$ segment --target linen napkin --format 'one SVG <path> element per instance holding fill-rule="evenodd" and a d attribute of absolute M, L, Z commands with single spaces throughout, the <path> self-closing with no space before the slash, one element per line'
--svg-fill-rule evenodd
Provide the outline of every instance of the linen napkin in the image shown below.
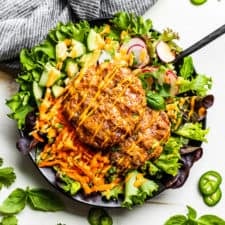
<path fill-rule="evenodd" d="M 19 69 L 18 56 L 22 48 L 29 48 L 41 42 L 46 36 L 49 30 L 55 27 L 58 22 L 62 22 L 75 21 L 79 19 L 85 19 L 89 20 L 97 18 L 102 18 L 111 16 L 119 11 L 125 11 L 134 13 L 138 15 L 142 14 L 158 0 L 82 0 L 43 0 L 39 1 L 35 0 L 0 0 L 0 66 L 4 66 L 13 69 Z"/>

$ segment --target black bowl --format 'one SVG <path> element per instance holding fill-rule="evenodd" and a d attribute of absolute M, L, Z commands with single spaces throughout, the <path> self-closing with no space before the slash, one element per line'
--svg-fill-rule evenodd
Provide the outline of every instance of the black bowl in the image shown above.
<path fill-rule="evenodd" d="M 76 201 L 90 205 L 96 206 L 109 207 L 121 207 L 122 199 L 116 201 L 112 201 L 114 200 L 108 201 L 104 200 L 100 194 L 91 195 L 87 197 L 81 192 L 73 196 L 70 195 L 62 190 L 57 184 L 57 179 L 56 174 L 54 170 L 50 168 L 39 168 L 36 163 L 37 153 L 35 149 L 30 150 L 32 151 L 27 151 L 30 158 L 41 174 L 52 186 L 70 198 Z M 180 161 L 181 165 L 182 165 L 177 176 L 176 177 L 168 176 L 159 184 L 159 190 L 154 195 L 151 199 L 162 192 L 169 188 L 176 188 L 182 186 L 185 182 L 189 174 L 190 169 L 194 162 L 198 160 L 201 156 L 202 150 L 200 147 L 202 143 L 201 142 L 191 141 L 191 146 L 199 147 L 200 150 L 183 155 Z M 104 23 L 108 23 L 110 18 L 106 18 L 102 19 L 98 19 L 90 21 L 91 25 L 100 25 Z M 20 137 L 28 141 L 29 144 L 29 140 L 28 132 L 20 130 Z M 205 127 L 206 121 L 204 118 L 202 121 L 204 127 Z M 18 140 L 17 145 L 19 149 L 18 145 L 19 141 Z M 27 148 L 26 147 L 25 152 Z"/>

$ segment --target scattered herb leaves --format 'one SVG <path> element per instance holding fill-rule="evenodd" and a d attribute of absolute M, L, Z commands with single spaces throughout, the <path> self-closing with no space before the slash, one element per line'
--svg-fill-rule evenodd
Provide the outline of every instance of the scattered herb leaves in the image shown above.
<path fill-rule="evenodd" d="M 184 215 L 175 215 L 169 218 L 164 224 L 165 225 L 225 225 L 225 220 L 217 216 L 208 214 L 209 215 L 202 215 L 201 217 L 197 218 L 197 214 L 196 210 L 189 206 L 187 206 L 188 211 L 186 216 Z"/>
<path fill-rule="evenodd" d="M 29 203 L 32 208 L 36 210 L 47 211 L 56 211 L 61 210 L 63 209 L 63 205 L 62 203 L 56 195 L 52 192 L 48 190 L 34 188 L 36 189 L 31 189 L 27 188 L 27 190 L 24 190 L 20 188 L 17 188 L 5 199 L 0 207 L 0 211 L 2 214 L 9 215 L 16 214 L 23 210 L 26 205 L 26 203 Z"/>

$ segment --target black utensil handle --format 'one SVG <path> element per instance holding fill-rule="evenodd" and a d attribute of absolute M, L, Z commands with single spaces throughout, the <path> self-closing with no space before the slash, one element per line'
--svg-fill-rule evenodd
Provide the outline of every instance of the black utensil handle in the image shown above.
<path fill-rule="evenodd" d="M 217 38 L 223 34 L 225 33 L 225 24 L 223 25 L 208 35 L 185 50 L 180 53 L 176 58 L 174 61 L 174 63 L 178 62 L 186 56 L 187 56 L 200 49 Z"/>

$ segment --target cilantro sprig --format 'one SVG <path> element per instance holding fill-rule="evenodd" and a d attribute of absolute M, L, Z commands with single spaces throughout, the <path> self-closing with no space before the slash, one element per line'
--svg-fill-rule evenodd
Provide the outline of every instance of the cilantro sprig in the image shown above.
<path fill-rule="evenodd" d="M 12 167 L 2 167 L 4 168 L 0 168 L 0 170 L 0 191 L 3 186 L 8 187 L 15 181 L 16 177 L 14 170 Z M 0 167 L 3 165 L 3 160 L 4 159 L 0 158 Z"/>

